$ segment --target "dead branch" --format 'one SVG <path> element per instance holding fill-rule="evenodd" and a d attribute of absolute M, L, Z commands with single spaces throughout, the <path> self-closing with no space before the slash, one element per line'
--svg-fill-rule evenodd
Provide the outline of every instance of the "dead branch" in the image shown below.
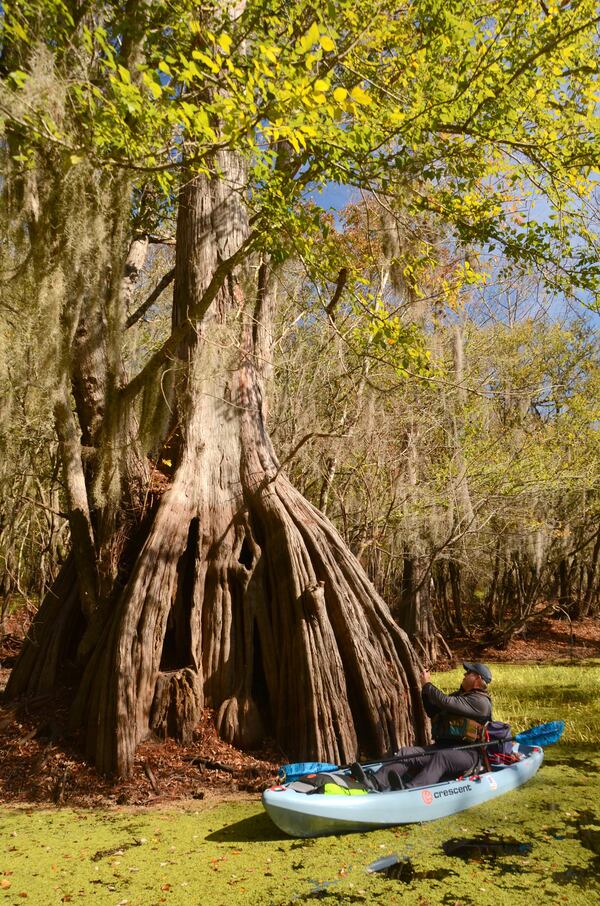
<path fill-rule="evenodd" d="M 175 266 L 170 271 L 165 274 L 154 289 L 146 299 L 128 318 L 126 322 L 126 329 L 130 328 L 141 319 L 151 306 L 160 296 L 164 290 L 168 287 L 175 277 Z"/>

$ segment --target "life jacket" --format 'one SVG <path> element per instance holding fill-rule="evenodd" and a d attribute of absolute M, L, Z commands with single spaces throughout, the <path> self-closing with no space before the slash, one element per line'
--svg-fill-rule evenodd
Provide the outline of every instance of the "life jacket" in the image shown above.
<path fill-rule="evenodd" d="M 485 725 L 474 720 L 474 719 L 440 713 L 432 718 L 431 725 L 433 738 L 437 741 L 450 741 L 456 743 L 462 742 L 467 743 L 474 743 L 482 741 L 484 738 Z"/>

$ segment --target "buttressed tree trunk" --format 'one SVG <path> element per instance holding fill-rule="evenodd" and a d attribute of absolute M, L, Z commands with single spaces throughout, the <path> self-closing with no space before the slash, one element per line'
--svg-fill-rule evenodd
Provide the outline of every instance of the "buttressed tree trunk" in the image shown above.
<path fill-rule="evenodd" d="M 126 774 L 131 770 L 136 745 L 151 732 L 188 740 L 204 705 L 215 708 L 220 735 L 236 745 L 254 746 L 268 733 L 292 756 L 346 762 L 360 751 L 384 755 L 394 744 L 426 739 L 426 723 L 420 700 L 419 664 L 407 638 L 332 525 L 295 490 L 281 470 L 269 438 L 265 417 L 264 385 L 269 369 L 271 315 L 275 299 L 267 261 L 255 258 L 230 275 L 205 317 L 194 325 L 167 368 L 174 379 L 173 472 L 124 587 L 88 659 L 73 706 L 72 725 L 85 727 L 88 753 L 102 771 Z M 221 151 L 215 164 L 220 177 L 195 176 L 181 191 L 178 219 L 173 327 L 186 322 L 221 262 L 226 261 L 249 236 L 243 197 L 244 173 L 239 156 Z"/>

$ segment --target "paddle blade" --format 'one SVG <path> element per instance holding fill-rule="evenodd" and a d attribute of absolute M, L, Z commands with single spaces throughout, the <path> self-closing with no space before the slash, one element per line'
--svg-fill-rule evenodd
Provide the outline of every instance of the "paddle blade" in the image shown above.
<path fill-rule="evenodd" d="M 557 742 L 561 737 L 564 731 L 565 723 L 563 720 L 559 720 L 540 725 L 519 733 L 514 737 L 518 742 L 526 745 L 543 747 L 551 745 Z"/>
<path fill-rule="evenodd" d="M 297 779 L 308 774 L 335 771 L 339 766 L 327 763 L 316 763 L 301 763 L 287 764 L 280 767 L 278 773 L 280 779 L 282 783 L 287 783 Z"/>

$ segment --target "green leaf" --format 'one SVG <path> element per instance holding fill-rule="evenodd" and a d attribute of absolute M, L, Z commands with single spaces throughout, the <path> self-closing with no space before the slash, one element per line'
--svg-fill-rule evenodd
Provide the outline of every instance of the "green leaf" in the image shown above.
<path fill-rule="evenodd" d="M 21 70 L 15 70 L 10 73 L 8 78 L 15 84 L 18 89 L 22 88 L 30 76 L 25 72 Z"/>
<path fill-rule="evenodd" d="M 29 41 L 27 33 L 19 21 L 15 18 L 11 16 L 8 21 L 7 28 L 8 31 L 12 31 L 19 39 L 25 42 Z"/>

